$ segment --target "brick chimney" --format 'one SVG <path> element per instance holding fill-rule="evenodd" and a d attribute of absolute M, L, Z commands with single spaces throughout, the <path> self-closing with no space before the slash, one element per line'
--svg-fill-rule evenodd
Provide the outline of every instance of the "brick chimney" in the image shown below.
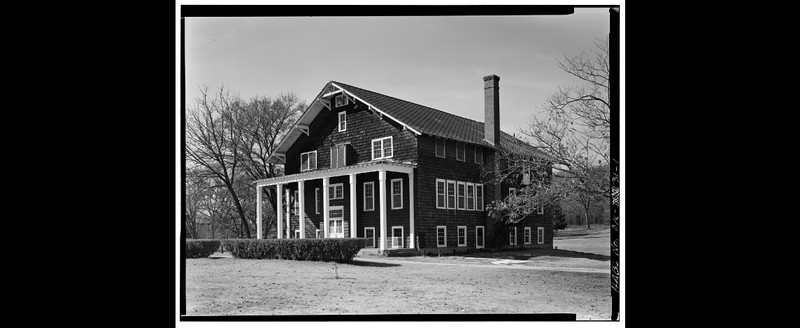
<path fill-rule="evenodd" d="M 484 129 L 485 139 L 490 143 L 496 147 L 500 147 L 500 134 L 499 101 L 499 76 L 493 74 L 483 77 L 484 83 L 484 98 L 485 114 Z"/>

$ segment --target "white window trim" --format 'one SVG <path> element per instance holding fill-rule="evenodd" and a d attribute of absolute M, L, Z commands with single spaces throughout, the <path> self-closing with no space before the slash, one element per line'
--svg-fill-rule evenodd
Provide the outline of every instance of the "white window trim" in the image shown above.
<path fill-rule="evenodd" d="M 435 137 L 435 157 L 440 158 L 446 158 L 446 139 Z M 444 141 L 442 143 L 442 156 L 439 156 L 437 152 L 436 151 L 438 148 L 438 141 L 440 140 Z"/>
<path fill-rule="evenodd" d="M 465 148 L 466 144 L 462 142 L 456 142 L 456 157 L 457 161 L 460 161 L 465 162 L 466 155 L 465 154 Z M 463 158 L 462 156 L 459 160 L 459 154 L 460 156 L 462 152 L 458 150 L 460 149 L 463 150 Z"/>
<path fill-rule="evenodd" d="M 483 148 L 480 146 L 474 146 L 474 162 L 477 164 L 483 164 Z M 480 157 L 478 154 L 478 149 L 480 149 Z"/>
<path fill-rule="evenodd" d="M 403 207 L 403 200 L 404 202 L 403 193 L 403 182 L 402 178 L 397 178 L 395 179 L 391 179 L 390 182 L 390 187 L 391 205 L 391 209 L 402 209 Z M 394 198 L 395 195 L 393 186 L 396 181 L 400 182 L 400 202 L 397 206 L 395 203 Z"/>
<path fill-rule="evenodd" d="M 320 238 L 321 234 L 321 229 L 316 229 L 316 233 L 315 238 Z"/>
<path fill-rule="evenodd" d="M 295 239 L 299 239 L 300 237 L 300 231 L 301 230 L 298 229 L 294 230 L 295 235 Z"/>
<path fill-rule="evenodd" d="M 342 132 L 346 131 L 347 124 L 346 111 L 343 111 L 338 113 L 338 132 Z"/>
<path fill-rule="evenodd" d="M 532 237 L 531 233 L 531 227 L 524 227 L 524 244 L 529 245 L 527 244 L 531 244 Z"/>
<path fill-rule="evenodd" d="M 371 152 L 372 160 L 392 158 L 395 152 L 394 151 L 394 147 L 393 138 L 394 137 L 391 136 L 387 137 L 375 139 L 372 139 L 371 144 Z M 385 156 L 384 151 L 384 143 L 386 139 L 392 140 L 391 141 L 392 147 L 392 155 L 390 156 Z M 380 141 L 381 145 L 380 151 L 381 155 L 380 157 L 374 157 L 375 155 L 374 149 L 375 141 Z"/>
<path fill-rule="evenodd" d="M 544 227 L 537 227 L 537 243 L 540 244 L 544 244 Z M 541 240 L 539 237 L 541 233 Z"/>
<path fill-rule="evenodd" d="M 476 241 L 475 239 L 476 245 L 476 249 L 481 249 L 485 247 L 485 239 L 484 241 L 485 235 L 485 227 L 483 226 L 476 226 L 475 232 L 476 234 Z M 484 246 L 478 246 L 478 245 L 477 241 L 480 239 L 478 239 L 479 237 L 482 242 L 483 241 Z M 481 232 L 480 238 L 478 232 L 478 228 L 480 228 Z"/>
<path fill-rule="evenodd" d="M 315 214 L 320 214 L 319 208 L 320 196 L 320 188 L 315 188 Z"/>
<path fill-rule="evenodd" d="M 374 185 L 375 185 L 374 181 L 369 181 L 371 182 L 365 182 L 362 184 L 363 204 L 363 211 L 374 211 L 375 209 L 375 189 Z M 367 184 L 372 186 L 371 208 L 372 209 L 367 209 L 367 203 L 368 205 L 367 198 L 366 188 Z"/>
<path fill-rule="evenodd" d="M 513 227 L 513 244 L 510 242 L 512 242 L 512 238 L 509 238 L 510 245 L 512 245 L 516 246 L 517 244 L 517 227 Z"/>
<path fill-rule="evenodd" d="M 544 205 L 540 205 L 540 206 L 537 211 L 538 214 L 543 215 L 544 213 Z"/>
<path fill-rule="evenodd" d="M 467 211 L 475 211 L 476 209 L 475 204 L 476 200 L 475 185 L 474 183 L 465 183 L 465 207 Z M 469 191 L 470 187 L 472 187 L 472 199 L 470 202 Z M 471 203 L 473 205 L 472 209 L 468 208 Z"/>
<path fill-rule="evenodd" d="M 365 227 L 364 230 L 364 238 L 367 238 L 367 231 L 370 230 L 372 231 L 372 236 L 373 234 L 372 240 L 372 244 L 371 248 L 375 248 L 376 246 L 376 240 L 377 238 L 375 234 L 375 228 L 373 227 Z"/>
<path fill-rule="evenodd" d="M 456 209 L 457 201 L 457 186 L 456 181 L 451 180 L 447 180 L 446 183 L 446 189 L 445 187 L 446 197 L 447 209 Z M 451 185 L 451 184 L 455 187 L 453 188 L 454 192 L 454 200 L 451 208 L 449 198 L 449 185 Z"/>
<path fill-rule="evenodd" d="M 390 229 L 390 235 L 389 237 L 392 242 L 394 237 L 393 234 L 395 228 L 400 228 L 401 232 L 401 236 L 400 247 L 395 247 L 394 243 L 391 244 L 391 248 L 403 248 L 405 245 L 405 238 L 404 227 L 402 226 L 392 226 Z"/>
<path fill-rule="evenodd" d="M 457 182 L 456 193 L 456 205 L 458 210 L 465 210 L 466 208 L 466 186 L 465 182 L 459 181 Z M 459 207 L 459 197 L 461 197 L 458 192 L 459 190 L 458 186 L 464 186 L 464 194 L 463 199 L 464 197 L 463 207 Z"/>
<path fill-rule="evenodd" d="M 482 184 L 475 184 L 475 191 L 476 211 L 484 211 L 484 206 L 485 192 L 484 185 Z M 478 202 L 477 190 L 479 186 L 481 190 L 481 193 L 480 202 Z"/>
<path fill-rule="evenodd" d="M 436 191 L 435 200 L 436 208 L 439 209 L 447 209 L 447 183 L 445 179 L 435 179 L 435 187 Z M 444 186 L 443 185 L 442 193 L 444 200 L 444 204 L 440 207 L 438 203 L 439 190 L 438 185 L 439 187 L 439 182 L 442 182 Z"/>
<path fill-rule="evenodd" d="M 343 151 L 342 156 L 344 159 L 343 163 L 341 167 L 343 167 L 347 166 L 347 161 L 346 163 L 347 155 L 347 150 L 346 143 L 342 143 L 344 144 L 339 144 L 335 145 L 332 147 L 330 147 L 331 154 L 330 159 L 330 168 L 338 168 L 338 166 L 334 166 L 335 164 L 338 160 L 339 153 L 338 152 L 340 146 L 342 146 Z M 333 153 L 337 153 L 337 161 L 333 161 Z"/>
<path fill-rule="evenodd" d="M 466 247 L 467 245 L 467 226 L 458 226 L 457 229 L 457 242 L 459 247 Z M 464 242 L 463 244 L 459 242 L 458 237 L 459 229 L 460 231 L 463 227 L 464 231 Z"/>
<path fill-rule="evenodd" d="M 316 169 L 317 163 L 317 151 L 315 150 L 316 151 L 302 152 L 300 158 L 301 159 L 300 168 L 301 172 L 312 170 Z M 305 154 L 309 154 L 309 159 L 308 161 L 309 167 L 305 169 L 303 169 L 303 161 L 302 159 Z M 310 165 L 310 154 L 312 154 L 312 152 L 315 159 L 314 164 L 315 162 L 315 167 L 311 168 Z"/>
<path fill-rule="evenodd" d="M 341 221 L 342 235 L 344 238 L 344 226 L 343 228 L 345 214 L 344 211 L 344 206 L 338 205 L 340 206 L 329 206 L 329 219 L 328 223 L 330 226 L 330 222 L 335 221 Z M 341 211 L 342 215 L 341 217 L 334 217 L 330 215 L 330 213 L 335 210 L 337 210 Z M 329 236 L 328 237 L 333 234 L 339 234 L 335 232 L 335 228 L 333 231 L 329 227 L 328 232 Z"/>
<path fill-rule="evenodd" d="M 446 226 L 437 226 L 436 229 L 436 233 L 437 247 L 446 247 L 447 243 L 447 236 L 446 232 L 447 228 Z M 439 242 L 438 236 L 438 232 L 440 228 L 443 228 L 444 230 L 444 245 L 440 245 Z"/>
<path fill-rule="evenodd" d="M 299 196 L 300 198 L 299 190 L 295 190 L 294 194 L 295 198 L 294 205 L 295 215 L 298 215 L 299 217 Z"/>
<path fill-rule="evenodd" d="M 335 191 L 331 193 L 329 189 L 329 199 L 331 200 L 335 200 L 344 199 L 344 194 L 343 183 L 339 183 L 335 184 L 331 184 L 330 183 L 329 188 L 331 188 Z M 336 188 L 337 186 L 342 188 L 342 197 L 337 198 L 336 195 Z"/>

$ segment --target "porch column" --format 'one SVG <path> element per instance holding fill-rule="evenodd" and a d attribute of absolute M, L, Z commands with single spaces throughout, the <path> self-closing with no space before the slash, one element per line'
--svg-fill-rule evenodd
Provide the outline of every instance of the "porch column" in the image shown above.
<path fill-rule="evenodd" d="M 350 236 L 352 238 L 356 238 L 357 234 L 357 221 L 356 223 L 357 218 L 356 211 L 357 211 L 356 192 L 356 177 L 354 173 L 349 174 L 350 192 L 350 231 L 351 229 Z"/>
<path fill-rule="evenodd" d="M 257 185 L 257 231 L 256 233 L 257 239 L 262 239 L 262 187 Z"/>
<path fill-rule="evenodd" d="M 286 231 L 286 238 L 291 238 L 291 220 L 290 222 L 291 214 L 291 194 L 289 189 L 287 185 L 287 188 L 285 192 L 286 196 Z"/>
<path fill-rule="evenodd" d="M 299 214 L 299 222 L 300 238 L 303 239 L 305 238 L 305 212 L 304 208 L 305 204 L 304 197 L 304 181 L 298 181 L 299 199 L 299 211 L 298 216 Z"/>
<path fill-rule="evenodd" d="M 323 195 L 322 199 L 323 203 L 323 238 L 329 238 L 328 232 L 329 210 L 329 177 L 323 177 Z"/>
<path fill-rule="evenodd" d="M 408 247 L 415 248 L 415 227 L 414 208 L 414 204 L 415 200 L 414 195 L 414 174 L 412 169 L 412 172 L 408 174 L 409 178 L 409 220 L 410 233 L 409 235 L 410 239 Z"/>
<path fill-rule="evenodd" d="M 379 170 L 379 196 L 380 218 L 380 242 L 379 249 L 382 253 L 386 247 L 386 233 L 387 217 L 386 194 L 386 170 Z"/>
<path fill-rule="evenodd" d="M 282 184 L 276 184 L 276 194 L 277 200 L 276 204 L 277 222 L 277 238 L 279 239 L 283 238 L 283 188 Z"/>

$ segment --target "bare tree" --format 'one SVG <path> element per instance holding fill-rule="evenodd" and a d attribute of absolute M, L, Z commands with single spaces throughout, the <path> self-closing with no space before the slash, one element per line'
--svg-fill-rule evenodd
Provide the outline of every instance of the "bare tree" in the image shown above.
<path fill-rule="evenodd" d="M 201 208 L 204 195 L 203 191 L 202 182 L 203 182 L 197 169 L 187 168 L 185 174 L 186 179 L 185 202 L 184 210 L 185 220 L 185 227 L 189 238 L 198 238 L 198 226 L 199 218 L 201 215 Z"/>
<path fill-rule="evenodd" d="M 241 237 L 251 238 L 251 226 L 256 227 L 255 208 L 255 180 L 277 176 L 282 173 L 282 168 L 267 162 L 269 155 L 273 153 L 278 143 L 294 124 L 306 105 L 292 93 L 281 94 L 275 99 L 257 96 L 245 101 L 222 86 L 212 98 L 207 87 L 201 88 L 201 96 L 196 99 L 196 107 L 187 113 L 187 136 L 186 153 L 189 160 L 202 168 L 210 177 L 214 177 L 226 188 L 239 219 L 239 227 L 231 227 Z M 275 209 L 276 198 L 272 191 L 267 191 L 266 198 Z M 273 225 L 270 221 L 264 226 L 268 229 Z"/>
<path fill-rule="evenodd" d="M 576 182 L 568 186 L 584 207 L 587 225 L 590 229 L 588 217 L 589 208 L 593 202 L 603 197 L 610 200 L 611 194 L 609 163 L 610 129 L 611 123 L 609 99 L 609 45 L 607 40 L 598 40 L 595 44 L 596 51 L 591 54 L 584 53 L 559 60 L 559 67 L 577 79 L 578 83 L 561 87 L 546 100 L 544 107 L 546 114 L 543 118 L 534 117 L 521 132 L 551 157 L 558 174 Z"/>
<path fill-rule="evenodd" d="M 186 145 L 185 149 L 188 159 L 212 174 L 224 184 L 231 196 L 239 216 L 242 229 L 242 236 L 250 239 L 250 229 L 244 212 L 234 186 L 237 175 L 237 171 L 242 165 L 242 157 L 238 151 L 240 140 L 239 134 L 241 121 L 240 116 L 242 103 L 240 97 L 220 87 L 218 92 L 213 99 L 209 99 L 208 88 L 201 88 L 201 96 L 196 99 L 196 109 L 188 111 L 186 126 Z"/>

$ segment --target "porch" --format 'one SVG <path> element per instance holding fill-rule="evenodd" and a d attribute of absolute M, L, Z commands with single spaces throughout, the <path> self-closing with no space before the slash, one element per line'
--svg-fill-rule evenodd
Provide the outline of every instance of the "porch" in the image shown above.
<path fill-rule="evenodd" d="M 343 167 L 310 171 L 279 177 L 256 181 L 257 191 L 257 239 L 262 239 L 262 226 L 263 188 L 275 188 L 277 215 L 277 238 L 291 238 L 292 236 L 287 229 L 291 224 L 293 217 L 298 219 L 298 238 L 307 238 L 306 227 L 308 218 L 306 192 L 307 183 L 319 184 L 321 179 L 321 210 L 322 218 L 320 231 L 313 237 L 330 238 L 342 238 L 346 235 L 353 237 L 360 235 L 373 240 L 370 245 L 382 252 L 388 249 L 407 248 L 415 248 L 416 242 L 414 218 L 414 164 L 397 162 L 389 160 L 380 160 Z M 371 191 L 373 204 L 378 193 L 377 203 L 372 208 L 380 214 L 377 226 L 373 215 L 371 223 L 358 215 L 357 199 L 363 199 L 365 203 Z M 400 202 L 404 204 L 403 198 L 407 198 L 407 222 L 405 216 L 406 210 L 395 214 L 396 192 L 396 179 L 388 179 L 387 175 L 407 177 L 407 193 L 403 192 L 404 181 L 400 181 Z M 370 192 L 362 188 L 361 195 L 357 195 L 357 178 L 362 179 L 367 175 L 374 177 L 377 171 L 377 188 L 372 183 Z M 295 196 L 294 217 L 292 213 L 290 188 L 296 191 Z M 331 196 L 331 178 L 344 179 L 344 183 L 336 183 Z M 343 201 L 342 206 L 332 206 L 330 202 L 335 199 Z M 390 226 L 387 217 L 391 207 L 393 219 Z M 403 223 L 398 225 L 397 216 L 402 216 Z M 390 208 L 387 194 L 392 197 Z M 362 228 L 360 220 L 366 223 Z M 349 188 L 341 187 L 349 183 Z M 316 193 L 314 201 L 317 207 Z"/>

